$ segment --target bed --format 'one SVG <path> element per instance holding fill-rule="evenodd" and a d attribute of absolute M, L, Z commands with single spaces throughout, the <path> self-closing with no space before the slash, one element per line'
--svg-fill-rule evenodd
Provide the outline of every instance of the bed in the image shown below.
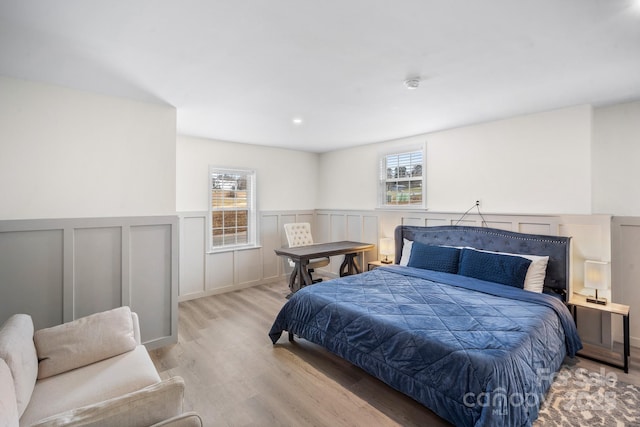
<path fill-rule="evenodd" d="M 582 346 L 573 321 L 565 303 L 569 280 L 570 238 L 519 233 L 487 228 L 459 226 L 430 227 L 400 226 L 395 229 L 396 252 L 395 265 L 377 268 L 369 272 L 328 281 L 301 289 L 281 309 L 269 333 L 274 345 L 284 331 L 320 345 L 416 400 L 456 426 L 529 426 L 534 421 L 553 377 L 567 355 L 573 357 Z"/>

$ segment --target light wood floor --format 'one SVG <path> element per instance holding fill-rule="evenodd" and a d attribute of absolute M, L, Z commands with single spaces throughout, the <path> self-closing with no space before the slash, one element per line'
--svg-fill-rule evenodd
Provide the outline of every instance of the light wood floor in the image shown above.
<path fill-rule="evenodd" d="M 275 347 L 271 343 L 268 332 L 289 291 L 284 281 L 179 303 L 179 335 L 178 344 L 151 351 L 151 356 L 162 378 L 178 375 L 183 377 L 186 383 L 185 410 L 197 411 L 208 426 L 443 426 L 449 425 L 422 405 L 394 390 L 356 367 L 321 348 L 302 339 L 289 344 L 285 332 Z M 598 372 L 602 366 L 607 371 L 615 372 L 619 379 L 629 383 L 640 384 L 640 359 L 633 359 L 630 374 L 584 359 L 568 361 L 571 365 Z"/>

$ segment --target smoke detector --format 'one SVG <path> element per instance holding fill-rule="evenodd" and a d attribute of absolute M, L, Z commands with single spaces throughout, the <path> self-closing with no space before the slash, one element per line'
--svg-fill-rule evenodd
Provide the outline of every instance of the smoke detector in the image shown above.
<path fill-rule="evenodd" d="M 410 90 L 413 90 L 419 87 L 420 81 L 420 79 L 418 78 L 411 78 L 404 81 L 404 83 L 405 87 Z"/>

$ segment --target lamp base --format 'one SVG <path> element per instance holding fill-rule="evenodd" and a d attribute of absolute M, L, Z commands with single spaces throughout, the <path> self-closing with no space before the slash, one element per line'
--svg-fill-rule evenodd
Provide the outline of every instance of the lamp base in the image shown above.
<path fill-rule="evenodd" d="M 592 303 L 601 305 L 605 305 L 607 304 L 607 300 L 604 298 L 599 298 L 587 297 L 586 300 L 588 303 Z"/>
<path fill-rule="evenodd" d="M 392 262 L 391 260 L 386 259 L 379 261 L 384 264 L 391 264 Z"/>

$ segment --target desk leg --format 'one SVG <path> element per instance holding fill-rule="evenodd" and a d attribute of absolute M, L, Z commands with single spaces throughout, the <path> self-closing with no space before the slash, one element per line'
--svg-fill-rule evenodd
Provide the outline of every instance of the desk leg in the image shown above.
<path fill-rule="evenodd" d="M 345 255 L 343 261 L 340 266 L 339 271 L 339 276 L 342 277 L 348 275 L 347 269 L 348 265 L 348 255 L 349 254 Z"/>
<path fill-rule="evenodd" d="M 351 274 L 358 274 L 362 271 L 361 270 L 358 264 L 357 258 L 357 254 L 354 254 L 354 255 L 351 260 L 353 271 L 356 272 Z"/>
<path fill-rule="evenodd" d="M 299 286 L 296 286 L 296 279 L 298 275 L 298 268 L 297 264 L 296 264 L 293 269 L 290 276 L 289 281 L 289 286 L 291 293 L 295 293 L 298 289 L 299 291 Z"/>
<path fill-rule="evenodd" d="M 312 278 L 308 270 L 308 266 L 309 260 L 307 259 L 308 260 L 303 259 L 300 263 L 300 267 L 299 288 L 301 288 L 305 286 L 308 286 L 312 284 Z"/>
<path fill-rule="evenodd" d="M 295 265 L 291 273 L 289 280 L 289 287 L 292 293 L 286 298 L 288 298 L 294 293 L 300 290 L 302 287 L 307 286 L 312 284 L 312 279 L 308 271 L 308 260 L 303 260 L 301 261 L 295 261 Z"/>
<path fill-rule="evenodd" d="M 345 254 L 344 259 L 340 267 L 339 271 L 340 277 L 346 276 L 348 275 L 359 274 L 361 271 L 358 265 L 357 260 L 357 253 L 351 253 L 349 254 Z"/>

